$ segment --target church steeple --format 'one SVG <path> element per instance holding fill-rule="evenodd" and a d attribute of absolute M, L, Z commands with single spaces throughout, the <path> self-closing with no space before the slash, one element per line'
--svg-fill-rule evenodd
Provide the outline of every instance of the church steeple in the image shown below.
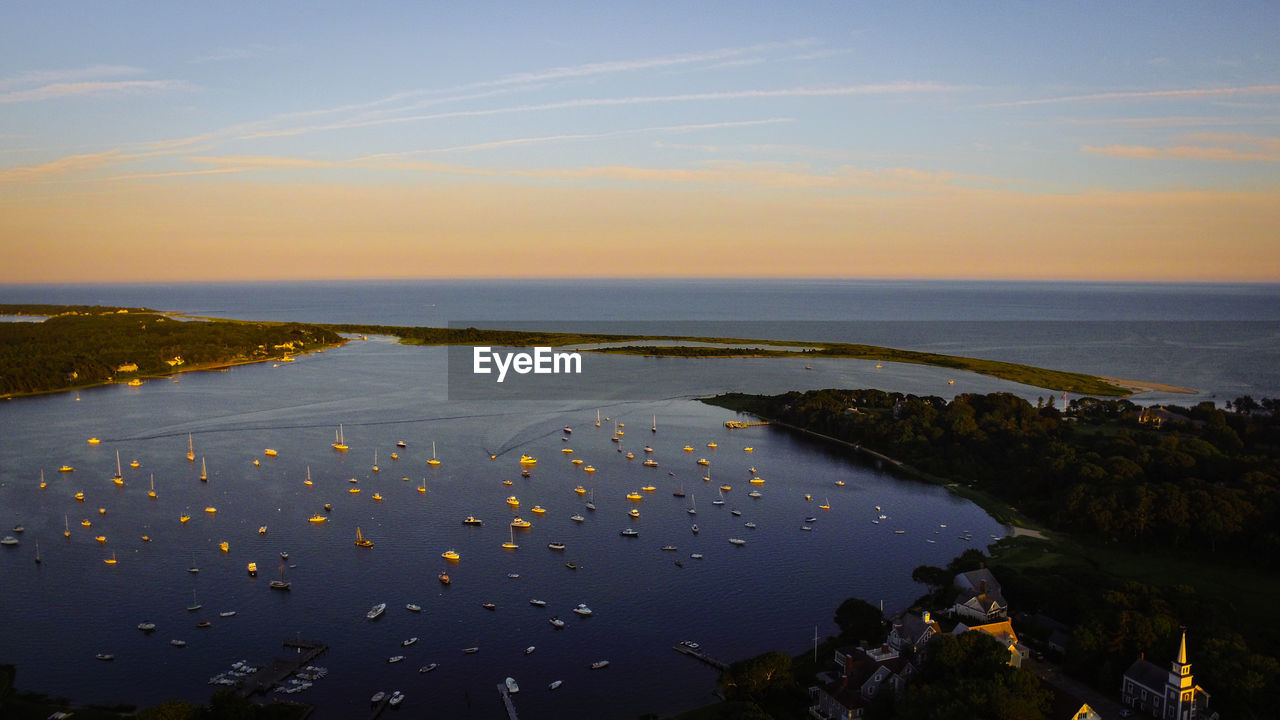
<path fill-rule="evenodd" d="M 1184 628 L 1181 636 L 1179 649 L 1176 660 L 1172 662 L 1169 680 L 1170 686 L 1182 691 L 1190 690 L 1195 687 L 1190 664 L 1187 660 L 1186 643 L 1186 632 Z"/>

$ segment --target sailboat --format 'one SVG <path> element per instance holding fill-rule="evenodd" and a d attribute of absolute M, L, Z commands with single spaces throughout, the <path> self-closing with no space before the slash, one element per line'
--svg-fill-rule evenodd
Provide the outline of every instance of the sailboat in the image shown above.
<path fill-rule="evenodd" d="M 377 450 L 375 449 L 374 455 L 374 459 L 373 464 L 371 468 L 373 472 L 379 472 L 379 469 L 377 457 Z"/>
<path fill-rule="evenodd" d="M 601 427 L 601 419 L 600 412 L 597 408 L 597 418 L 595 422 L 595 427 L 598 427 L 597 428 Z"/>
<path fill-rule="evenodd" d="M 696 515 L 696 501 L 695 497 L 690 495 L 691 502 L 690 506 L 687 511 L 689 515 Z"/>
<path fill-rule="evenodd" d="M 188 568 L 188 572 L 194 574 L 199 573 L 199 569 L 195 561 L 195 554 L 193 553 L 191 566 Z"/>
<path fill-rule="evenodd" d="M 313 484 L 311 477 L 310 469 L 308 464 L 306 471 L 306 478 L 303 483 L 307 486 L 312 486 Z"/>
<path fill-rule="evenodd" d="M 46 489 L 47 485 L 45 478 L 43 469 L 41 469 L 40 474 L 40 489 Z"/>
<path fill-rule="evenodd" d="M 432 441 L 432 457 L 427 461 L 428 465 L 434 466 L 438 466 L 440 462 L 437 457 L 436 452 L 436 446 L 435 441 Z"/>
<path fill-rule="evenodd" d="M 199 610 L 202 606 L 198 601 L 196 597 L 196 592 L 193 588 L 193 604 L 187 607 L 187 611 L 193 612 Z"/>
<path fill-rule="evenodd" d="M 426 489 L 425 478 L 423 478 L 420 487 L 416 490 L 420 493 L 426 494 Z"/>
<path fill-rule="evenodd" d="M 590 491 L 589 499 L 586 505 L 586 509 L 595 511 L 596 507 L 594 503 L 594 490 L 593 487 Z"/>
<path fill-rule="evenodd" d="M 150 489 L 148 492 L 148 496 L 153 499 L 157 498 L 156 497 L 156 493 L 154 487 L 154 474 L 151 474 L 150 479 Z"/>
<path fill-rule="evenodd" d="M 510 538 L 508 543 L 505 543 L 501 546 L 505 549 L 517 549 L 518 545 L 514 541 L 514 532 L 513 528 L 509 528 Z"/>
<path fill-rule="evenodd" d="M 64 538 L 70 538 L 69 523 L 68 517 L 64 513 Z"/>
<path fill-rule="evenodd" d="M 117 563 L 116 553 L 113 551 L 112 557 L 104 560 L 105 564 L 113 565 Z"/>
<path fill-rule="evenodd" d="M 194 462 L 195 457 L 193 449 L 193 441 L 192 436 L 189 432 L 188 439 L 188 450 L 186 456 L 189 462 Z"/>
<path fill-rule="evenodd" d="M 344 443 L 343 430 L 341 423 L 335 435 L 335 442 L 331 445 L 336 451 L 345 452 L 348 450 L 348 446 Z"/>
<path fill-rule="evenodd" d="M 117 486 L 121 486 L 124 484 L 119 451 L 116 451 L 117 465 L 117 469 L 115 474 L 112 478 L 112 480 Z"/>
<path fill-rule="evenodd" d="M 656 421 L 656 414 L 654 414 L 653 419 L 653 423 L 651 427 L 651 431 L 655 433 L 656 433 L 657 428 Z"/>
<path fill-rule="evenodd" d="M 291 583 L 285 580 L 284 579 L 284 564 L 282 560 L 280 567 L 280 580 L 273 580 L 269 582 L 269 586 L 271 589 L 287 591 L 290 590 Z"/>
<path fill-rule="evenodd" d="M 204 457 L 201 458 L 202 464 L 202 468 L 200 476 L 200 480 L 206 482 L 208 480 L 206 463 Z"/>
<path fill-rule="evenodd" d="M 41 564 L 42 560 L 40 556 L 39 545 L 37 540 L 36 545 L 35 557 L 34 560 L 36 564 Z"/>
<path fill-rule="evenodd" d="M 372 541 L 365 539 L 359 526 L 357 528 L 355 545 L 359 547 L 372 547 L 373 545 Z"/>

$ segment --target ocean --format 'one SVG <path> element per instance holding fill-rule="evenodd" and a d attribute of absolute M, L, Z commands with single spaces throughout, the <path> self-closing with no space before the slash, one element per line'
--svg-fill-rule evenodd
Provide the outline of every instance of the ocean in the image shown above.
<path fill-rule="evenodd" d="M 4 402 L 0 457 L 0 532 L 21 524 L 20 546 L 0 548 L 0 661 L 18 664 L 18 687 L 90 702 L 206 701 L 212 679 L 242 659 L 257 665 L 288 654 L 285 639 L 323 641 L 330 649 L 315 661 L 330 672 L 292 699 L 315 703 L 320 720 L 367 713 L 373 692 L 402 690 L 405 711 L 449 717 L 505 718 L 496 688 L 509 675 L 523 688 L 513 699 L 522 718 L 625 718 L 673 712 L 712 701 L 717 671 L 671 649 L 684 639 L 727 661 L 777 649 L 798 654 L 834 631 L 833 610 L 850 595 L 899 611 L 925 589 L 909 580 L 914 566 L 940 564 L 1007 531 L 978 508 L 935 487 L 900 479 L 855 455 L 768 427 L 728 430 L 733 414 L 694 399 L 725 390 L 767 392 L 826 387 L 871 387 L 927 394 L 1010 391 L 1032 399 L 1048 391 L 954 371 L 849 360 L 692 360 L 586 356 L 595 371 L 543 398 L 451 398 L 446 349 L 400 346 L 387 337 L 375 336 L 289 363 L 267 363 Z M 143 305 L 215 317 L 404 325 L 512 324 L 632 332 L 860 342 L 1013 361 L 1192 388 L 1195 394 L 1146 394 L 1137 402 L 1223 402 L 1243 394 L 1272 398 L 1280 392 L 1280 286 L 1015 284 L 720 280 L 712 281 L 482 281 L 217 285 L 0 286 L 0 301 Z M 266 587 L 282 573 L 293 585 L 287 594 Z M 388 611 L 374 622 L 364 613 L 383 601 Z M 340 425 L 350 451 L 330 447 Z M 125 485 L 111 483 L 120 452 Z M 529 529 L 509 529 L 514 514 L 532 522 Z M 524 478 L 519 457 L 539 459 Z M 580 602 L 594 610 L 586 619 L 571 612 Z M 375 546 L 354 545 L 357 527 Z M 185 459 L 190 434 L 198 460 Z"/>

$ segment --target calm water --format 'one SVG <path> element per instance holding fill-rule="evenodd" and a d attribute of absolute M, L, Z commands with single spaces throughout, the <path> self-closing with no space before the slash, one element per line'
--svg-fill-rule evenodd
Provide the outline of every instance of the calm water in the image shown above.
<path fill-rule="evenodd" d="M 625 424 L 622 447 L 638 456 L 628 462 L 610 440 L 612 422 L 594 428 L 597 405 L 584 400 L 447 402 L 444 349 L 403 347 L 377 337 L 279 366 L 260 364 L 160 381 L 4 402 L 0 454 L 0 528 L 25 525 L 21 546 L 0 551 L 6 598 L 0 605 L 0 660 L 20 665 L 19 685 L 84 701 L 205 700 L 208 679 L 241 658 L 260 663 L 285 654 L 280 642 L 294 636 L 324 641 L 333 648 L 319 660 L 331 673 L 297 698 L 318 704 L 317 718 L 347 718 L 364 711 L 374 690 L 406 691 L 406 710 L 430 707 L 443 717 L 505 718 L 494 686 L 510 674 L 523 686 L 515 701 L 522 717 L 630 718 L 710 701 L 716 672 L 670 649 L 689 638 L 728 661 L 773 649 L 799 652 L 835 629 L 830 619 L 838 602 L 853 594 L 898 610 L 921 592 L 908 578 L 916 565 L 942 562 L 1005 531 L 976 507 L 929 486 L 896 480 L 836 449 L 820 447 L 768 428 L 727 431 L 728 413 L 688 398 L 727 389 L 773 392 L 807 387 L 872 386 L 938 394 L 1010 390 L 1032 398 L 1041 390 L 928 368 L 826 360 L 806 371 L 792 361 L 599 358 L 612 382 L 648 398 L 654 385 L 667 389 L 664 399 L 601 404 L 601 413 Z M 983 347 L 993 356 L 1052 357 L 1052 365 L 1192 385 L 1210 396 L 1242 388 L 1256 396 L 1276 394 L 1277 317 L 1274 288 L 1009 288 L 992 296 L 980 286 L 773 284 L 757 292 L 739 283 L 558 287 L 530 282 L 519 286 L 469 284 L 371 286 L 0 288 L 0 300 L 137 304 L 233 317 L 438 324 L 461 318 L 548 320 L 612 319 L 605 328 L 691 319 L 714 327 L 758 313 L 762 330 L 786 338 L 785 319 L 848 323 L 853 340 L 935 349 Z M 519 550 L 503 550 L 513 493 L 533 527 L 515 534 Z M 289 551 L 291 593 L 269 591 L 283 549 Z M 447 548 L 461 552 L 447 588 L 436 580 Z M 341 455 L 328 446 L 341 422 L 351 451 Z M 517 460 L 524 452 L 540 459 L 530 478 L 521 477 Z M 760 499 L 747 498 L 752 465 L 765 481 Z M 123 489 L 110 483 L 117 449 L 125 463 Z M 363 615 L 377 601 L 389 604 L 385 617 L 370 623 Z M 647 483 L 657 488 L 636 505 L 624 496 Z M 327 524 L 307 523 L 326 501 L 334 506 Z M 578 484 L 593 490 L 597 511 L 585 511 Z M 564 447 L 597 469 L 592 475 L 571 464 Z M 356 526 L 376 544 L 371 550 L 353 546 Z M 187 433 L 194 435 L 198 463 L 185 461 Z M 1193 321 L 1170 318 L 1177 307 L 1196 308 Z M 596 612 L 586 620 L 569 612 L 582 601 Z M 647 442 L 661 467 L 641 467 Z M 723 506 L 713 506 L 721 482 L 731 485 Z M 147 637 L 134 627 L 146 619 L 160 628 Z M 207 458 L 210 480 L 199 482 L 199 457 Z M 467 514 L 484 519 L 480 529 L 460 525 Z M 434 440 L 442 465 L 426 466 Z M 569 624 L 558 632 L 547 621 L 554 614 Z M 607 671 L 587 669 L 597 659 L 611 660 Z M 94 660 L 98 651 L 116 654 L 113 664 Z M 244 571 L 250 560 L 262 569 L 256 580 Z M 416 670 L 431 661 L 441 666 L 426 676 Z M 154 473 L 158 498 L 145 495 Z M 203 609 L 189 614 L 193 591 Z M 617 535 L 632 524 L 639 538 Z M 45 563 L 32 563 L 37 541 Z"/>

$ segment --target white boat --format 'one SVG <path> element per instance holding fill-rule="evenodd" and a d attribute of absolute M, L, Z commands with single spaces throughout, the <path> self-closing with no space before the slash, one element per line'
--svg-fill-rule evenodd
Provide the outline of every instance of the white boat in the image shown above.
<path fill-rule="evenodd" d="M 136 627 L 141 631 L 147 633 L 155 631 L 156 627 L 155 623 L 149 622 L 142 622 Z"/>
<path fill-rule="evenodd" d="M 349 449 L 344 440 L 343 429 L 341 423 L 335 435 L 335 441 L 332 445 L 333 449 L 341 452 L 345 452 Z"/>
<path fill-rule="evenodd" d="M 539 607 L 544 607 L 548 604 L 546 601 L 538 599 L 531 599 L 529 602 L 531 605 Z"/>
<path fill-rule="evenodd" d="M 396 655 L 388 658 L 388 663 L 390 664 L 402 662 L 406 657 L 402 655 Z"/>
<path fill-rule="evenodd" d="M 603 659 L 591 663 L 590 668 L 593 669 L 600 669 L 607 668 L 609 664 L 609 660 L 604 660 Z"/>
<path fill-rule="evenodd" d="M 0 539 L 0 545 L 9 546 L 15 546 L 19 545 L 19 541 L 16 537 L 12 536 L 6 536 L 2 539 Z"/>
<path fill-rule="evenodd" d="M 691 493 L 690 499 L 691 503 L 689 508 L 687 509 L 687 513 L 691 515 L 697 515 L 696 506 L 696 499 Z"/>
<path fill-rule="evenodd" d="M 548 685 L 548 690 L 555 690 L 561 687 L 563 680 L 556 680 Z"/>
<path fill-rule="evenodd" d="M 179 639 L 174 639 L 169 642 L 172 646 L 181 648 L 186 646 L 186 641 Z"/>
<path fill-rule="evenodd" d="M 423 674 L 428 673 L 434 670 L 438 667 L 438 663 L 432 663 L 425 666 L 420 667 L 418 672 Z"/>
<path fill-rule="evenodd" d="M 585 617 L 591 616 L 593 611 L 586 605 L 581 603 L 573 609 L 574 613 L 580 616 Z"/>
<path fill-rule="evenodd" d="M 219 613 L 219 616 L 223 618 L 234 617 L 237 613 L 237 611 L 232 610 L 228 611 L 223 611 Z"/>
<path fill-rule="evenodd" d="M 422 607 L 414 603 L 410 603 L 406 605 L 406 609 L 411 612 L 421 612 Z"/>
<path fill-rule="evenodd" d="M 551 625 L 557 629 L 562 629 L 565 625 L 564 621 L 557 616 L 553 616 L 549 621 Z"/>
<path fill-rule="evenodd" d="M 193 604 L 187 607 L 187 611 L 193 612 L 199 610 L 202 606 L 196 598 L 196 592 L 193 588 Z"/>
<path fill-rule="evenodd" d="M 529 655 L 533 653 L 537 647 L 533 646 L 529 646 L 525 649 L 524 653 L 525 655 Z"/>
<path fill-rule="evenodd" d="M 415 636 L 408 639 L 402 641 L 402 646 L 407 647 L 412 645 L 418 642 L 418 637 Z"/>
<path fill-rule="evenodd" d="M 377 691 L 371 698 L 371 704 L 375 704 L 379 703 L 386 697 L 386 693 L 383 691 Z"/>
<path fill-rule="evenodd" d="M 729 538 L 729 542 L 734 545 L 741 546 L 746 544 L 745 540 L 738 538 Z"/>
<path fill-rule="evenodd" d="M 391 706 L 398 706 L 404 700 L 405 696 L 403 693 L 397 690 L 398 691 L 394 691 L 388 701 Z"/>
<path fill-rule="evenodd" d="M 514 694 L 519 692 L 519 686 L 513 677 L 508 677 L 505 679 L 505 683 L 508 693 Z"/>
<path fill-rule="evenodd" d="M 367 620 L 372 620 L 376 619 L 382 615 L 386 608 L 386 603 L 378 603 L 371 608 L 366 614 Z"/>

